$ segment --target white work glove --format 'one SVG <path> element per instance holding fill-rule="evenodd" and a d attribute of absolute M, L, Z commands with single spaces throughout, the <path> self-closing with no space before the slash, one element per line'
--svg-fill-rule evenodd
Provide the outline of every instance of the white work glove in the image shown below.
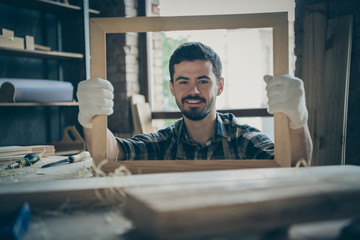
<path fill-rule="evenodd" d="M 92 128 L 92 118 L 96 115 L 111 115 L 113 112 L 113 100 L 114 96 L 113 91 L 114 90 L 112 85 L 109 81 L 99 78 L 92 78 L 88 80 L 82 81 L 78 84 L 77 96 L 79 104 L 79 109 L 78 120 L 81 125 L 86 128 Z"/>
<path fill-rule="evenodd" d="M 305 102 L 305 95 L 303 83 L 301 79 L 292 77 L 288 75 L 280 75 L 273 77 L 269 75 L 265 75 L 264 79 L 267 85 L 266 87 L 268 100 L 268 111 L 270 114 L 279 113 L 283 113 L 289 117 L 290 121 L 290 128 L 295 129 L 301 128 L 306 124 L 308 117 L 308 113 Z"/>

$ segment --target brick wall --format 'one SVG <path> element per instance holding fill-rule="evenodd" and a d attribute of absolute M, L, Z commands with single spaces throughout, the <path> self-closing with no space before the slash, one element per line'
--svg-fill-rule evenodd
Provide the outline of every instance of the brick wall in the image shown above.
<path fill-rule="evenodd" d="M 107 39 L 107 77 L 114 87 L 114 113 L 108 119 L 108 127 L 115 135 L 123 137 L 128 137 L 132 135 L 133 129 L 131 114 L 128 96 L 134 93 L 139 93 L 140 89 L 139 78 L 139 68 L 138 57 L 139 53 L 138 48 L 138 33 L 127 33 L 125 34 L 108 34 Z M 104 0 L 100 1 L 94 0 L 90 2 L 90 7 L 97 9 L 101 12 L 100 17 L 128 17 L 137 16 L 137 0 L 126 0 L 120 1 Z"/>

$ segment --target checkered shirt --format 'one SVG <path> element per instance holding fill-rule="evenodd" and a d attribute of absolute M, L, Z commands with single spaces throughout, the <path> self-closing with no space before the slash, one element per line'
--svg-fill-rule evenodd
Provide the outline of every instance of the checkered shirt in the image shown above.
<path fill-rule="evenodd" d="M 238 124 L 234 115 L 229 113 L 225 114 L 217 113 L 215 133 L 208 141 L 205 145 L 201 145 L 188 137 L 185 124 L 183 118 L 179 119 L 172 125 L 155 133 L 137 135 L 131 138 L 125 139 L 117 138 L 118 143 L 124 150 L 126 160 L 200 160 L 223 159 L 274 159 L 274 144 L 268 137 L 255 128 L 245 125 Z"/>

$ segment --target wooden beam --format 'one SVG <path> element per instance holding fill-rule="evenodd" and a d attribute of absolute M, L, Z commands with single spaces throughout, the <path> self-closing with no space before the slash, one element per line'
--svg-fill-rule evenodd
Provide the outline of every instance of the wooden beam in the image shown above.
<path fill-rule="evenodd" d="M 279 21 L 279 19 L 283 19 L 288 14 L 283 12 L 276 12 L 272 13 L 239 14 L 229 15 L 194 16 L 166 17 L 138 17 L 116 18 L 94 18 L 93 21 L 95 21 L 101 29 L 107 33 L 145 32 L 171 31 L 186 30 L 225 29 L 248 28 L 266 28 L 275 26 Z"/>
<path fill-rule="evenodd" d="M 106 35 L 104 31 L 92 20 L 90 22 L 90 28 L 91 36 L 90 40 L 91 48 L 91 77 L 97 77 L 105 79 L 107 78 L 106 69 Z M 102 160 L 107 160 L 107 116 L 95 116 L 92 121 L 92 149 L 91 154 L 95 164 L 99 164 Z"/>
<path fill-rule="evenodd" d="M 274 75 L 285 74 L 289 74 L 289 64 L 288 29 L 288 18 L 286 13 L 282 18 L 276 25 L 273 29 L 273 56 L 274 70 L 273 68 Z M 283 167 L 291 167 L 291 150 L 289 128 L 289 120 L 287 116 L 283 114 L 278 113 L 274 115 L 274 124 L 275 146 L 275 159 L 278 164 Z"/>
<path fill-rule="evenodd" d="M 124 166 L 128 168 L 132 174 L 143 174 L 162 173 L 179 172 L 202 171 L 209 171 L 220 170 L 235 169 L 258 168 L 274 168 L 280 166 L 273 160 L 258 160 L 254 159 L 255 160 L 189 160 L 157 160 L 135 161 L 125 161 L 109 162 L 102 166 L 102 171 L 108 174 L 121 166 Z"/>

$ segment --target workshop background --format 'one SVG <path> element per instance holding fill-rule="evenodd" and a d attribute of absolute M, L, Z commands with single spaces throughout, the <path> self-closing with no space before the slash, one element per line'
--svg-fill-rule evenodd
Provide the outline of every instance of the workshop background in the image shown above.
<path fill-rule="evenodd" d="M 14 31 L 16 37 L 33 36 L 36 44 L 51 47 L 51 51 L 55 51 L 84 54 L 82 59 L 72 58 L 61 59 L 54 57 L 46 58 L 42 56 L 18 55 L 8 51 L 0 50 L 0 78 L 14 78 L 47 79 L 64 81 L 73 83 L 73 97 L 76 101 L 76 90 L 78 82 L 87 78 L 89 68 L 85 60 L 88 56 L 86 44 L 89 40 L 86 34 L 87 30 L 82 10 L 87 3 L 90 10 L 90 17 L 111 17 L 132 16 L 159 15 L 158 1 L 132 0 L 92 0 L 88 2 L 80 0 L 69 0 L 69 4 L 81 7 L 76 11 L 62 11 L 31 6 L 27 1 L 18 1 L 0 0 L 0 27 Z M 304 18 L 314 4 L 325 4 L 325 8 L 320 12 L 329 20 L 349 15 L 353 16 L 350 70 L 348 92 L 345 96 L 348 106 L 346 110 L 333 114 L 342 119 L 347 118 L 346 134 L 339 135 L 335 142 L 336 146 L 345 146 L 345 163 L 359 165 L 358 150 L 360 143 L 360 136 L 358 124 L 360 123 L 360 109 L 357 105 L 360 101 L 360 2 L 356 0 L 295 0 L 295 49 L 296 61 L 295 76 L 302 78 L 306 70 L 303 56 L 304 50 Z M 121 35 L 112 35 L 107 37 L 108 78 L 113 84 L 115 88 L 115 113 L 108 118 L 109 129 L 119 136 L 126 137 L 133 135 L 133 129 L 129 101 L 129 96 L 136 93 L 143 94 L 149 101 L 149 84 L 147 80 L 147 38 L 145 34 L 128 33 Z M 0 103 L 0 146 L 15 145 L 25 145 L 55 143 L 61 140 L 65 127 L 74 125 L 82 135 L 82 130 L 77 121 L 78 108 L 76 104 L 64 104 L 57 106 L 43 104 L 39 106 L 15 105 Z M 331 147 L 331 143 L 327 142 L 326 136 L 317 135 L 313 125 L 309 127 L 315 131 L 313 135 L 315 154 L 321 153 L 322 148 Z M 161 37 L 155 34 L 152 38 L 152 51 L 153 55 L 160 54 L 162 45 Z M 312 163 L 318 165 L 341 164 L 332 160 L 320 158 L 317 154 Z M 336 91 L 332 83 L 323 78 L 322 90 L 325 96 L 326 90 Z M 321 113 L 321 106 L 316 109 L 309 105 L 310 121 L 314 121 L 314 113 Z M 316 91 L 309 91 L 306 99 L 311 99 L 316 95 Z M 323 124 L 332 123 L 335 119 L 323 119 Z M 330 43 L 323 43 L 324 49 L 328 48 Z M 154 70 L 160 66 L 154 61 Z M 116 109 L 129 109 L 126 111 L 116 111 Z M 162 94 L 154 94 L 161 99 Z M 304 78 L 305 87 L 309 84 Z M 155 72 L 161 75 L 161 70 Z M 323 27 L 327 28 L 327 21 Z M 326 71 L 325 68 L 318 71 Z M 345 82 L 346 79 L 338 79 Z"/>

